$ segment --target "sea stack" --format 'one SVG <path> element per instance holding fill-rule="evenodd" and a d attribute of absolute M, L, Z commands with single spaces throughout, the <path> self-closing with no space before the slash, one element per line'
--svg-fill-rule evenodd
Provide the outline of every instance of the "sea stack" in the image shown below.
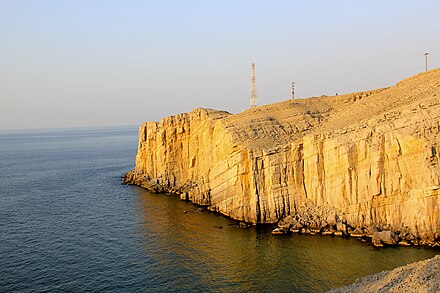
<path fill-rule="evenodd" d="M 139 142 L 135 169 L 125 175 L 126 181 L 157 192 L 173 192 L 188 200 L 235 219 L 253 223 L 276 223 L 288 217 L 300 223 L 306 215 L 309 223 L 302 223 L 299 228 L 320 231 L 325 229 L 371 236 L 376 232 L 384 230 L 393 231 L 397 243 L 402 240 L 414 244 L 438 244 L 440 229 L 440 166 L 440 68 L 408 78 L 391 87 L 350 94 L 291 100 L 250 109 L 238 114 L 208 109 L 196 109 L 190 112 L 165 118 L 158 122 L 146 122 L 139 127 Z"/>

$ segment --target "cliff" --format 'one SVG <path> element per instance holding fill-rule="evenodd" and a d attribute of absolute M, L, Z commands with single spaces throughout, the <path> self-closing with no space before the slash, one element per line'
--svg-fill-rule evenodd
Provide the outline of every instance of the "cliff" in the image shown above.
<path fill-rule="evenodd" d="M 165 118 L 158 122 L 146 122 L 139 127 L 139 143 L 135 169 L 126 175 L 126 181 L 159 192 L 174 192 L 186 199 L 233 218 L 253 223 L 274 223 L 290 215 L 300 222 L 299 229 L 338 230 L 349 233 L 355 230 L 363 235 L 372 234 L 373 230 L 389 230 L 408 235 L 408 241 L 438 242 L 440 230 L 439 192 L 440 184 L 439 152 L 440 112 L 440 68 L 404 80 L 389 88 L 343 95 L 291 100 L 255 108 L 233 115 L 226 112 L 207 109 L 196 109 L 191 112 Z M 306 214 L 310 221 L 305 223 L 299 214 Z"/>

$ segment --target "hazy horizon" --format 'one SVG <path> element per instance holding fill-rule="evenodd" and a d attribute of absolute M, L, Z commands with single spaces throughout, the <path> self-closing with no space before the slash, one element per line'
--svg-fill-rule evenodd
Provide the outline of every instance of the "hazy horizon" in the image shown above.
<path fill-rule="evenodd" d="M 429 69 L 440 67 L 440 39 L 436 37 L 440 28 L 437 16 L 440 6 L 439 1 L 372 1 L 364 2 L 342 1 L 275 1 L 159 1 L 49 1 L 0 1 L 0 31 L 1 35 L 0 58 L 0 130 L 140 125 L 143 121 L 157 121 L 166 116 L 189 111 L 199 107 L 216 109 L 237 113 L 249 107 L 251 62 L 256 63 L 256 85 L 259 105 L 274 103 L 290 98 L 291 80 L 295 81 L 296 98 L 348 93 L 390 86 L 403 79 L 425 71 L 424 53 L 429 52 Z"/>

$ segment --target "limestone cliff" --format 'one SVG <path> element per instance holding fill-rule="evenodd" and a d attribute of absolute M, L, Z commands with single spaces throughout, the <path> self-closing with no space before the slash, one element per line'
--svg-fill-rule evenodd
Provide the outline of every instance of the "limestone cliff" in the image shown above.
<path fill-rule="evenodd" d="M 178 193 L 181 197 L 236 219 L 254 223 L 274 223 L 289 215 L 295 215 L 306 203 L 325 210 L 333 218 L 317 225 L 321 227 L 342 221 L 353 229 L 387 225 L 394 230 L 408 229 L 418 238 L 431 241 L 439 237 L 440 229 L 440 170 L 439 163 L 440 141 L 440 68 L 404 80 L 389 88 L 344 95 L 291 100 L 255 108 L 233 115 L 226 112 L 198 108 L 191 112 L 165 118 L 158 122 L 148 122 L 141 125 L 139 131 L 139 144 L 135 170 L 127 175 L 127 181 L 152 190 Z"/>

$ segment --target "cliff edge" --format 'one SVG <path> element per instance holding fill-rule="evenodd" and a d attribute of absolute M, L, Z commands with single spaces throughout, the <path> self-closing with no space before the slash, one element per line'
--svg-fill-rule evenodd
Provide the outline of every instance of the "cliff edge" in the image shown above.
<path fill-rule="evenodd" d="M 139 142 L 135 169 L 125 176 L 127 182 L 139 185 L 153 191 L 178 193 L 181 198 L 202 205 L 235 219 L 255 223 L 275 223 L 287 217 L 294 218 L 297 230 L 338 231 L 349 234 L 355 231 L 360 235 L 372 235 L 374 231 L 390 230 L 409 243 L 438 243 L 440 232 L 439 190 L 440 186 L 439 150 L 440 116 L 440 68 L 409 78 L 392 87 L 343 95 L 291 100 L 250 109 L 238 114 L 208 109 L 196 109 L 191 112 L 165 118 L 158 122 L 146 122 L 139 127 Z"/>

